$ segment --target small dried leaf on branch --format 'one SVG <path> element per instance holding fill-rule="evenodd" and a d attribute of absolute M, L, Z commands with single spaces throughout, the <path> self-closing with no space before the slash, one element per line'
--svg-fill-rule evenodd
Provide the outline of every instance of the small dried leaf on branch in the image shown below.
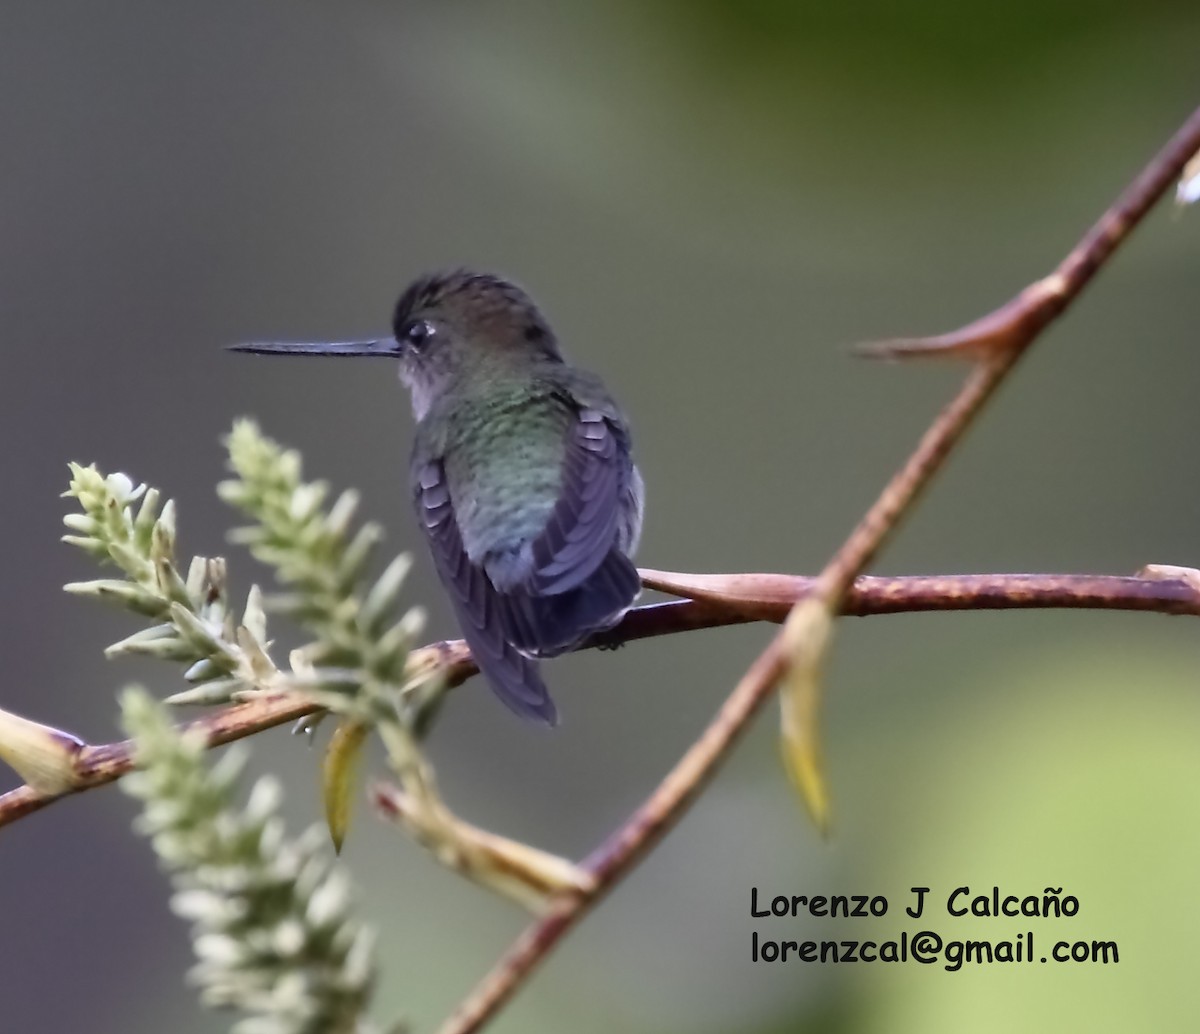
<path fill-rule="evenodd" d="M 0 759 L 7 763 L 34 791 L 49 796 L 61 794 L 72 789 L 76 782 L 75 761 L 84 745 L 82 741 L 65 732 L 30 720 L 0 709 Z"/>
<path fill-rule="evenodd" d="M 336 727 L 326 747 L 322 763 L 322 796 L 326 821 L 335 850 L 340 853 L 352 816 L 356 792 L 359 788 L 362 753 L 370 728 L 365 722 L 343 717 Z"/>
<path fill-rule="evenodd" d="M 797 603 L 783 629 L 783 645 L 790 658 L 780 680 L 781 747 L 786 769 L 815 825 L 823 836 L 828 836 L 831 828 L 831 808 L 822 752 L 820 715 L 824 664 L 832 642 L 835 612 L 825 599 L 814 596 Z"/>

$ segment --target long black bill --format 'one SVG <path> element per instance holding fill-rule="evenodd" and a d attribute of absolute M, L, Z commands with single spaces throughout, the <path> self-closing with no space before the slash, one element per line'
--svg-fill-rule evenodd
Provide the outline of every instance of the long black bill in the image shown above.
<path fill-rule="evenodd" d="M 366 341 L 301 343 L 297 342 L 253 342 L 228 346 L 229 350 L 246 353 L 269 355 L 285 354 L 290 355 L 357 356 L 396 358 L 402 353 L 399 344 L 392 338 Z"/>

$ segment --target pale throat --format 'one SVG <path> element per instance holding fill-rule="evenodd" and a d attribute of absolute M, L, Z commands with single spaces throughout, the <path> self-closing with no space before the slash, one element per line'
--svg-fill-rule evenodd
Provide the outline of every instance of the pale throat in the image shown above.
<path fill-rule="evenodd" d="M 399 368 L 399 377 L 408 389 L 410 393 L 413 412 L 416 421 L 422 421 L 428 412 L 434 400 L 435 393 L 431 385 L 426 378 L 416 375 L 412 369 L 402 362 Z"/>

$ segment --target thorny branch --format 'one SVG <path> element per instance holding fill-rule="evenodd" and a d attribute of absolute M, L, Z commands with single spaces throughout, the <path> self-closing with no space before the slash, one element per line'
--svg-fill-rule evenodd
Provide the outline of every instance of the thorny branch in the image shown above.
<path fill-rule="evenodd" d="M 842 613 L 847 616 L 868 616 L 908 612 L 995 609 L 1106 609 L 1200 616 L 1200 581 L 1188 581 L 1189 572 L 1170 570 L 1170 577 L 1032 574 L 945 575 L 859 578 L 843 602 Z M 684 574 L 642 569 L 643 584 L 686 599 L 637 607 L 615 628 L 592 640 L 586 647 L 609 646 L 671 634 L 757 621 L 783 621 L 794 603 L 812 590 L 814 578 L 777 574 Z M 61 794 L 40 793 L 27 785 L 0 795 L 0 828 L 67 796 L 114 782 L 132 769 L 132 744 L 125 742 L 77 746 L 72 765 L 72 786 Z M 300 690 L 262 694 L 248 702 L 228 706 L 187 724 L 204 730 L 209 747 L 213 748 L 296 720 L 321 709 Z M 451 685 L 459 685 L 477 671 L 464 642 L 456 640 L 430 644 L 413 652 L 412 663 L 438 667 Z"/>
<path fill-rule="evenodd" d="M 914 451 L 820 575 L 807 596 L 794 606 L 787 622 L 750 667 L 707 728 L 648 799 L 581 866 L 595 877 L 595 890 L 561 896 L 547 914 L 528 927 L 442 1026 L 440 1034 L 470 1034 L 483 1026 L 504 1005 L 555 945 L 672 826 L 714 773 L 754 713 L 789 670 L 804 665 L 816 672 L 824 647 L 796 640 L 794 619 L 803 618 L 814 600 L 829 613 L 842 610 L 843 599 L 859 574 L 881 548 L 1009 372 L 1041 332 L 1069 306 L 1200 149 L 1200 112 L 1198 108 L 1051 274 L 1031 284 L 1003 306 L 959 330 L 936 337 L 885 342 L 868 349 L 868 354 L 896 358 L 936 355 L 972 359 L 973 366 L 958 394 L 934 421 Z M 805 717 L 815 717 L 815 705 Z"/>

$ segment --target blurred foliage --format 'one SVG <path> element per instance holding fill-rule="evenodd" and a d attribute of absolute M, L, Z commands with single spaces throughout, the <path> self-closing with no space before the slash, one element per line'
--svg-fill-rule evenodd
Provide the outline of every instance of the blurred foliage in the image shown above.
<path fill-rule="evenodd" d="M 378 1030 L 364 1018 L 376 980 L 375 933 L 353 914 L 349 874 L 334 867 L 321 829 L 314 826 L 299 838 L 287 838 L 277 810 L 283 789 L 275 778 L 263 777 L 255 785 L 244 808 L 238 810 L 233 799 L 247 748 L 240 744 L 209 769 L 203 734 L 177 732 L 166 709 L 142 690 L 126 690 L 121 702 L 126 727 L 135 741 L 139 770 L 122 781 L 122 788 L 143 802 L 138 828 L 150 841 L 174 883 L 173 910 L 193 924 L 192 937 L 198 961 L 189 974 L 207 1005 L 244 1013 L 232 1028 L 233 1034 L 373 1034 Z"/>
<path fill-rule="evenodd" d="M 1057 1024 L 1097 1031 L 1186 1030 L 1200 1005 L 1200 989 L 1191 978 L 1191 933 L 1200 921 L 1200 902 L 1192 890 L 1194 861 L 1200 854 L 1200 753 L 1195 749 L 1200 730 L 1196 650 L 1155 649 L 1151 638 L 1124 650 L 1097 650 L 1082 641 L 1064 643 L 1062 655 L 1027 656 L 975 681 L 962 701 L 932 724 L 890 759 L 903 770 L 897 799 L 910 805 L 878 817 L 879 851 L 859 869 L 871 885 L 893 888 L 900 902 L 906 876 L 932 889 L 922 921 L 907 920 L 896 908 L 887 925 L 937 930 L 947 937 L 996 939 L 1032 928 L 1039 958 L 1058 940 L 1116 940 L 1119 964 L 1049 963 L 971 966 L 950 974 L 938 966 L 863 968 L 845 990 L 850 998 L 866 993 L 872 1001 L 871 1016 L 858 1030 L 884 1032 L 1050 1030 Z M 1072 918 L 950 918 L 944 913 L 947 894 L 960 885 L 1024 895 L 1051 885 L 1079 898 L 1079 912 Z"/>
<path fill-rule="evenodd" d="M 668 0 L 641 8 L 662 17 L 681 38 L 681 51 L 712 81 L 743 74 L 768 77 L 781 86 L 790 79 L 797 86 L 816 69 L 844 88 L 870 91 L 876 98 L 896 103 L 907 94 L 929 92 L 950 103 L 971 104 L 981 95 L 1010 96 L 1015 61 L 1026 68 L 1056 59 L 1090 39 L 1100 39 L 1143 26 L 1149 18 L 1195 12 L 1188 0 L 1163 0 L 1134 6 L 1122 0 L 1053 0 L 963 4 L 945 0 L 899 3 L 889 0 L 863 0 L 849 5 L 791 0 L 698 0 L 694 3 Z"/>

